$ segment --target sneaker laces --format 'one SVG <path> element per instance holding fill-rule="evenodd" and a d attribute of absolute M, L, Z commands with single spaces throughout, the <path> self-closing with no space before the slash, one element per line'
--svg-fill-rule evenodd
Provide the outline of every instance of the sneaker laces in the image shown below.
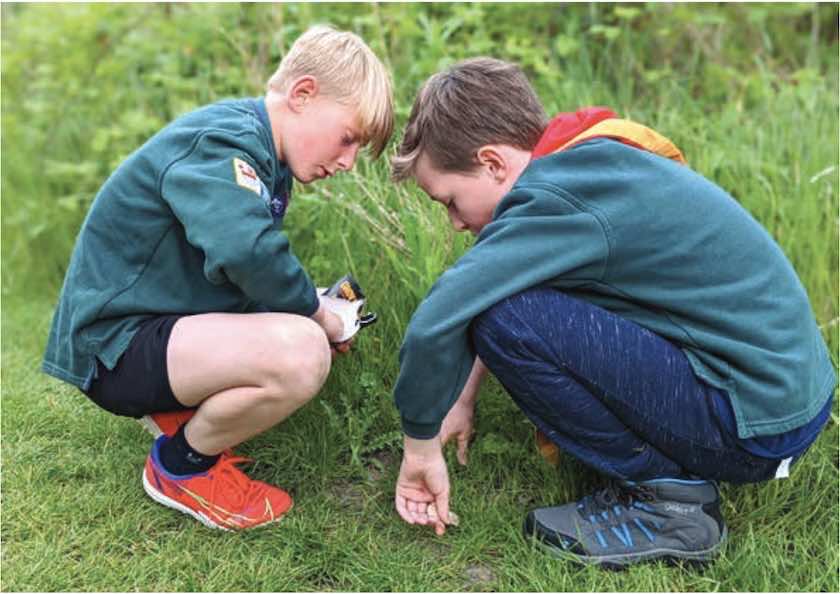
<path fill-rule="evenodd" d="M 218 494 L 222 494 L 226 502 L 232 505 L 232 509 L 224 511 L 237 515 L 233 510 L 243 511 L 247 503 L 263 495 L 266 489 L 266 485 L 252 479 L 239 469 L 236 464 L 252 462 L 252 459 L 246 457 L 229 455 L 223 455 L 212 470 L 212 474 L 214 478 L 211 482 L 209 501 L 216 503 Z"/>
<path fill-rule="evenodd" d="M 645 502 L 654 500 L 655 496 L 653 491 L 650 487 L 617 483 L 613 482 L 605 488 L 585 497 L 578 502 L 577 508 L 582 517 L 604 517 L 603 512 L 614 512 L 615 505 L 627 509 L 632 508 L 635 502 Z"/>

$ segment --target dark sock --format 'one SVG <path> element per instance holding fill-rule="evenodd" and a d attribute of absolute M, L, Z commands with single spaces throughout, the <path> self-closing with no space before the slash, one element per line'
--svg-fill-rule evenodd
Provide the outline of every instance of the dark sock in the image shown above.
<path fill-rule="evenodd" d="M 211 468 L 219 460 L 220 455 L 208 455 L 200 453 L 191 447 L 185 437 L 185 425 L 182 425 L 175 435 L 164 441 L 159 448 L 160 460 L 164 469 L 172 475 L 189 475 L 204 472 Z"/>

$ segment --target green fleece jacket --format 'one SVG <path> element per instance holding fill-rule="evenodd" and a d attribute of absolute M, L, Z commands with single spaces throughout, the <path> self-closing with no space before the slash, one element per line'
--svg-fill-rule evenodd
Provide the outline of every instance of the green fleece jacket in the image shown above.
<path fill-rule="evenodd" d="M 194 111 L 172 122 L 126 159 L 98 192 L 77 239 L 54 316 L 42 368 L 48 373 L 86 390 L 96 374 L 96 358 L 112 370 L 143 320 L 165 314 L 195 314 L 209 312 L 284 311 L 310 316 L 319 306 L 313 284 L 291 250 L 286 234 L 281 231 L 282 217 L 292 184 L 291 170 L 278 161 L 263 99 L 226 100 Z"/>
<path fill-rule="evenodd" d="M 417 438 L 432 438 L 463 388 L 475 358 L 468 341 L 468 326 L 474 317 L 506 297 L 538 285 L 549 285 L 627 318 L 675 343 L 684 351 L 698 377 L 729 394 L 741 438 L 779 434 L 805 424 L 821 410 L 836 383 L 834 370 L 804 289 L 787 258 L 767 232 L 727 193 L 686 166 L 613 140 L 597 139 L 533 161 L 498 205 L 489 224 L 481 231 L 474 246 L 437 280 L 412 317 L 400 353 L 401 368 L 394 394 L 405 434 Z"/>

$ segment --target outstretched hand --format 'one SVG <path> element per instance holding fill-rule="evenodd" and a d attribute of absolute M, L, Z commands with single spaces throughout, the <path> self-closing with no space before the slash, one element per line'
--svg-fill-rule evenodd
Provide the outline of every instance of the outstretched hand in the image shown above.
<path fill-rule="evenodd" d="M 418 440 L 405 436 L 404 454 L 395 492 L 395 507 L 401 518 L 409 524 L 434 525 L 436 534 L 443 535 L 447 525 L 451 523 L 449 512 L 449 482 L 446 464 L 442 454 L 439 438 L 428 440 Z M 430 504 L 435 504 L 435 508 L 431 514 Z"/>

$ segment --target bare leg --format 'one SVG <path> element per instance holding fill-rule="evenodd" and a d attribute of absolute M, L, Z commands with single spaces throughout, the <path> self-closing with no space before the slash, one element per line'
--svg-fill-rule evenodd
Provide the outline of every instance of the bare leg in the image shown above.
<path fill-rule="evenodd" d="M 309 318 L 290 314 L 271 313 L 259 314 L 198 314 L 182 318 L 173 327 L 168 345 L 167 360 L 169 381 L 176 399 L 186 406 L 199 408 L 185 428 L 185 434 L 191 446 L 204 454 L 215 455 L 264 431 L 285 419 L 315 396 L 319 392 L 329 373 L 331 358 L 329 343 L 322 329 Z"/>

